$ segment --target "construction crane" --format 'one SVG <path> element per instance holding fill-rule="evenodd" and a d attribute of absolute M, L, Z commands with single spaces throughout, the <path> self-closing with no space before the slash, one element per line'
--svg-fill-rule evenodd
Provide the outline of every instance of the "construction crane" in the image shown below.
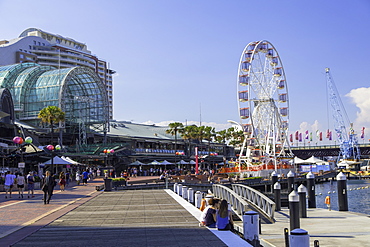
<path fill-rule="evenodd" d="M 338 156 L 337 163 L 341 162 L 352 161 L 360 161 L 360 150 L 358 144 L 357 137 L 353 129 L 353 123 L 350 122 L 347 114 L 344 107 L 335 85 L 329 69 L 330 68 L 326 68 L 327 90 L 333 116 L 334 120 L 334 126 L 337 136 L 340 147 L 340 152 Z M 346 126 L 349 126 L 349 132 L 347 132 Z"/>

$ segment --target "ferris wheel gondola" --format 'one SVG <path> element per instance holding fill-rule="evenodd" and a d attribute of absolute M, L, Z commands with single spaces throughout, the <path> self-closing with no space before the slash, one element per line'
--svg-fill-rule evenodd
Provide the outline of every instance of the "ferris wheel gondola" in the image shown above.
<path fill-rule="evenodd" d="M 276 168 L 276 158 L 280 156 L 286 156 L 284 146 L 289 144 L 287 138 L 289 115 L 289 101 L 288 92 L 284 70 L 280 57 L 273 45 L 265 40 L 252 42 L 245 47 L 241 56 L 238 70 L 237 87 L 237 91 L 240 122 L 244 131 L 245 139 L 239 157 L 239 162 L 249 165 L 274 162 Z"/>

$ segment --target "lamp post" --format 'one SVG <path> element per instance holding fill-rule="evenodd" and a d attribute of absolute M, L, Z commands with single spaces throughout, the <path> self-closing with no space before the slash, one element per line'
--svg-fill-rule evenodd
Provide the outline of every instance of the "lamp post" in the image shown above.
<path fill-rule="evenodd" d="M 54 157 L 56 156 L 56 152 L 59 152 L 61 150 L 61 146 L 59 145 L 54 146 L 52 145 L 47 145 L 46 148 L 47 152 L 51 155 L 51 169 L 50 169 L 53 176 L 56 172 L 55 170 L 54 172 Z"/>
<path fill-rule="evenodd" d="M 104 162 L 105 166 L 107 166 L 107 163 L 109 154 L 113 154 L 114 153 L 114 149 L 104 149 L 103 152 L 105 155 L 104 159 L 106 160 Z"/>

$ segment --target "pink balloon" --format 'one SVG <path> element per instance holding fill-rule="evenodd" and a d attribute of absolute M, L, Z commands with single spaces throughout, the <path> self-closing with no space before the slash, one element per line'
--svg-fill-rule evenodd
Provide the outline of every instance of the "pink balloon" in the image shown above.
<path fill-rule="evenodd" d="M 47 149 L 51 151 L 54 150 L 54 146 L 52 145 L 47 145 Z"/>
<path fill-rule="evenodd" d="M 114 149 L 111 149 L 110 152 L 113 153 L 114 153 Z"/>

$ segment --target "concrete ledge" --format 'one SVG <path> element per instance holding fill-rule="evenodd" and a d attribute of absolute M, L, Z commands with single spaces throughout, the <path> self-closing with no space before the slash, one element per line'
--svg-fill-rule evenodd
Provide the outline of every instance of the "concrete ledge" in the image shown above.
<path fill-rule="evenodd" d="M 209 228 L 207 227 L 211 232 L 227 245 L 230 246 L 253 246 L 241 238 L 237 235 L 230 231 L 219 231 L 215 228 Z M 200 222 L 200 218 L 202 212 L 192 204 L 187 201 L 169 189 L 165 189 L 166 192 L 173 198 L 191 214 Z"/>

